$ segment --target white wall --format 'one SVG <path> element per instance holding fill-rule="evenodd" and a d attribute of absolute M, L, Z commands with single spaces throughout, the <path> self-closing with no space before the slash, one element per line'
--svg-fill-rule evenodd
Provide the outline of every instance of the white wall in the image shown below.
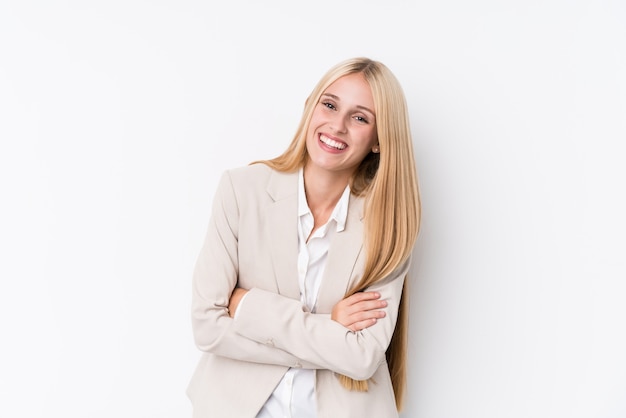
<path fill-rule="evenodd" d="M 189 319 L 190 276 L 203 235 L 217 178 L 223 169 L 277 155 L 291 139 L 308 92 L 327 68 L 343 58 L 365 55 L 385 62 L 401 80 L 409 100 L 423 199 L 423 224 L 412 281 L 410 397 L 403 417 L 432 418 L 568 417 L 611 418 L 626 417 L 626 279 L 624 142 L 626 134 L 626 7 L 623 1 L 342 1 L 293 2 L 119 1 L 4 1 L 0 5 L 0 384 L 0 417 L 190 417 L 184 390 L 199 355 L 193 345 Z"/>

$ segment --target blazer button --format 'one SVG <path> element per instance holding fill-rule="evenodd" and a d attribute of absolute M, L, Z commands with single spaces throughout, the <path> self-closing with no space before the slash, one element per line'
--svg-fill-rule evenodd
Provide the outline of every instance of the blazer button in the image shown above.
<path fill-rule="evenodd" d="M 274 342 L 272 338 L 270 338 L 266 341 L 266 345 L 274 347 Z"/>
<path fill-rule="evenodd" d="M 298 362 L 292 367 L 296 368 L 300 368 L 303 366 Z"/>

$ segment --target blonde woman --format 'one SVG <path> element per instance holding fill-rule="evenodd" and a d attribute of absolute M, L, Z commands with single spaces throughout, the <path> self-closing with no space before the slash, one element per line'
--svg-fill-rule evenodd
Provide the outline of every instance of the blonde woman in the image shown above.
<path fill-rule="evenodd" d="M 199 256 L 193 278 L 192 324 L 196 343 L 203 354 L 188 388 L 195 418 L 296 417 L 300 418 L 397 417 L 405 391 L 406 371 L 407 296 L 404 284 L 419 226 L 420 206 L 412 143 L 404 95 L 398 81 L 385 65 L 366 58 L 345 60 L 329 70 L 309 95 L 297 133 L 285 152 L 274 159 L 227 171 L 220 180 L 204 245 Z"/>

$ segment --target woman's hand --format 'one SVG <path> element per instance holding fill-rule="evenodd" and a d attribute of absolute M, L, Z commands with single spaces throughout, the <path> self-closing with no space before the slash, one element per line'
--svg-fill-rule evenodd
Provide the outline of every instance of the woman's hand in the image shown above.
<path fill-rule="evenodd" d="M 345 327 L 353 331 L 359 331 L 374 325 L 378 319 L 383 318 L 386 314 L 382 309 L 387 306 L 387 302 L 383 300 L 379 300 L 380 294 L 376 292 L 358 292 L 338 302 L 333 308 L 331 314 L 331 319 L 341 324 Z"/>
<path fill-rule="evenodd" d="M 229 300 L 229 304 L 228 308 L 229 316 L 232 318 L 234 318 L 236 310 L 243 296 L 249 291 L 241 288 L 235 288 L 233 291 Z"/>

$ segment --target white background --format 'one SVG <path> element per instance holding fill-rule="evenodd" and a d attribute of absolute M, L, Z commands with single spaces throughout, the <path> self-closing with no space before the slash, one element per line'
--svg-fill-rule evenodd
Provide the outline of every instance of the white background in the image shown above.
<path fill-rule="evenodd" d="M 412 280 L 409 400 L 403 417 L 430 418 L 618 418 L 626 416 L 626 213 L 624 147 L 626 136 L 626 4 L 622 1 L 488 1 L 223 1 L 0 1 L 0 417 L 170 418 L 190 416 L 191 408 L 184 392 L 199 355 L 192 341 L 189 316 L 191 271 L 202 241 L 218 176 L 224 169 L 275 156 L 284 149 L 294 134 L 306 96 L 328 67 L 345 58 L 364 55 L 385 62 L 403 83 L 409 103 L 423 202 L 423 223 Z"/>

